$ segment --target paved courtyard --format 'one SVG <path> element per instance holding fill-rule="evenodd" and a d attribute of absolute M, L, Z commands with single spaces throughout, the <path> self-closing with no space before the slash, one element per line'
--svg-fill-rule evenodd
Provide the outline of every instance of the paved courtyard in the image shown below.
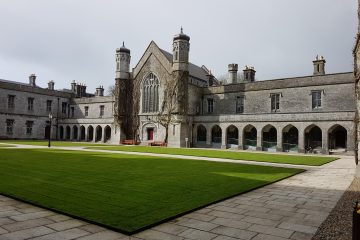
<path fill-rule="evenodd" d="M 0 195 L 0 240 L 8 239 L 17 240 L 27 239 L 36 240 L 54 240 L 73 239 L 90 240 L 94 239 L 109 240 L 121 239 L 166 240 L 201 239 L 222 240 L 246 239 L 257 240 L 283 240 L 287 239 L 302 240 L 311 239 L 321 224 L 326 218 L 341 196 L 353 180 L 355 172 L 354 158 L 349 156 L 344 156 L 338 160 L 322 166 L 308 168 L 306 172 L 250 192 L 204 208 L 139 233 L 130 237 L 107 229 L 27 204 Z"/>

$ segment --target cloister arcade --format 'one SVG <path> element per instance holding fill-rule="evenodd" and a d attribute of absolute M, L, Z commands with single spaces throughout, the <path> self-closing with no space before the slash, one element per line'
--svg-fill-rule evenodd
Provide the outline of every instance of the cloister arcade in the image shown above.
<path fill-rule="evenodd" d="M 59 140 L 73 141 L 96 142 L 101 142 L 103 143 L 110 142 L 112 135 L 112 131 L 111 126 L 107 125 L 94 125 L 96 126 L 90 125 L 60 125 L 59 128 L 58 136 Z"/>
<path fill-rule="evenodd" d="M 324 153 L 354 151 L 353 143 L 354 133 L 351 122 L 345 122 L 335 123 L 331 122 L 295 123 L 290 124 L 286 123 L 253 123 L 249 124 L 243 123 L 239 124 L 233 123 L 224 123 L 216 124 L 204 123 L 194 124 L 193 141 L 194 147 L 228 148 L 269 151 L 298 152 L 302 153 L 306 152 L 319 153 Z"/>

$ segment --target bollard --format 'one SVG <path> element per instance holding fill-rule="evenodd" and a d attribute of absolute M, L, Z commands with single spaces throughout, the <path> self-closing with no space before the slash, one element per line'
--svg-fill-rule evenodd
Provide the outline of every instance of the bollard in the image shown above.
<path fill-rule="evenodd" d="M 360 206 L 358 202 L 356 202 L 355 205 L 353 213 L 353 235 L 352 240 L 360 240 Z"/>

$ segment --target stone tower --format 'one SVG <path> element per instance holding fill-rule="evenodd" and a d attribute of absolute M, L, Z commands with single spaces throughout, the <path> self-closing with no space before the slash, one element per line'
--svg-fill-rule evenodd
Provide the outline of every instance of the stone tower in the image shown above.
<path fill-rule="evenodd" d="M 315 60 L 313 61 L 314 69 L 314 73 L 312 74 L 317 75 L 325 75 L 325 64 L 326 62 L 323 56 L 320 57 L 320 59 L 318 55 L 317 55 Z"/>
<path fill-rule="evenodd" d="M 188 108 L 188 92 L 189 70 L 189 63 L 190 37 L 183 33 L 182 27 L 180 33 L 174 36 L 173 41 L 173 56 L 172 75 L 172 79 L 173 83 L 168 86 L 177 86 L 173 95 L 174 96 L 170 96 L 176 104 L 176 105 L 173 111 L 176 115 L 179 123 L 178 127 L 179 127 L 180 142 L 179 145 L 183 147 L 186 146 L 185 140 L 189 135 Z M 171 93 L 168 90 L 167 93 Z"/>
<path fill-rule="evenodd" d="M 131 57 L 129 49 L 125 47 L 124 42 L 121 48 L 116 49 L 116 75 L 115 82 L 116 80 L 115 89 L 115 117 L 117 118 L 117 122 L 120 126 L 121 132 L 120 140 L 127 139 L 132 139 L 132 128 L 130 119 L 132 112 L 132 86 L 130 74 L 130 61 Z"/>

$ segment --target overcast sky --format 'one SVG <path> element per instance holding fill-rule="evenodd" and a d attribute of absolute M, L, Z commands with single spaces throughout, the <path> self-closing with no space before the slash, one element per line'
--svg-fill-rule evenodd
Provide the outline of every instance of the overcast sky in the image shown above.
<path fill-rule="evenodd" d="M 190 61 L 200 66 L 204 64 L 217 76 L 227 73 L 227 64 L 238 63 L 241 71 L 245 65 L 255 66 L 256 78 L 260 80 L 308 75 L 312 74 L 312 61 L 317 54 L 326 56 L 326 73 L 352 71 L 352 50 L 357 28 L 356 0 L 185 0 L 179 1 L 161 0 L 32 0 L 0 0 L 0 78 L 15 81 L 28 82 L 28 76 L 34 72 L 38 77 L 37 84 L 45 88 L 49 80 L 55 80 L 55 88 L 69 88 L 72 79 L 86 84 L 89 92 L 94 92 L 96 87 L 101 84 L 106 88 L 114 84 L 115 50 L 124 40 L 132 55 L 131 67 L 135 66 L 152 39 L 159 47 L 171 52 L 172 37 L 180 31 L 180 26 L 184 27 L 184 32 L 191 37 Z"/>

